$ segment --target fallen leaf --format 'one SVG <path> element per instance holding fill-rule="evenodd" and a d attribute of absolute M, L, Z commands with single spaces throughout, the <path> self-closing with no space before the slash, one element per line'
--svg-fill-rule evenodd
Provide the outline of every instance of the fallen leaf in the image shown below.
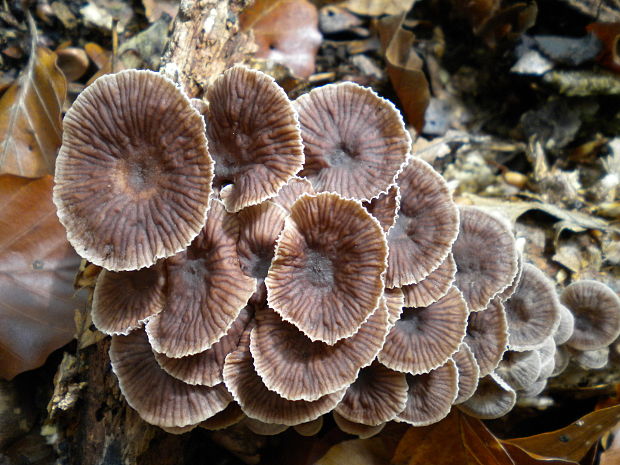
<path fill-rule="evenodd" d="M 242 30 L 253 30 L 258 50 L 255 55 L 258 58 L 264 58 L 288 66 L 296 76 L 306 78 L 314 73 L 316 54 L 322 40 L 322 36 L 318 30 L 318 13 L 316 7 L 307 0 L 258 0 L 252 5 L 246 9 L 240 17 Z"/>
<path fill-rule="evenodd" d="M 524 438 L 512 439 L 504 441 L 518 447 L 527 452 L 531 457 L 541 459 L 547 457 L 557 458 L 571 461 L 579 462 L 607 431 L 614 427 L 620 420 L 620 404 L 612 407 L 601 409 L 588 414 L 564 428 L 554 431 Z"/>
<path fill-rule="evenodd" d="M 412 7 L 416 0 L 348 0 L 340 5 L 355 13 L 368 16 L 395 15 L 406 14 Z"/>
<path fill-rule="evenodd" d="M 145 14 L 150 23 L 154 23 L 161 18 L 163 14 L 167 14 L 173 20 L 178 12 L 180 0 L 142 0 L 145 10 Z"/>
<path fill-rule="evenodd" d="M 28 16 L 32 35 L 31 46 L 31 54 L 28 64 L 16 82 L 5 92 L 0 100 L 0 174 L 13 174 L 32 178 L 54 173 L 55 159 L 61 143 L 61 109 L 66 96 L 67 84 L 65 76 L 56 65 L 56 55 L 47 48 L 37 46 L 36 30 L 32 18 Z"/>
<path fill-rule="evenodd" d="M 406 15 L 404 14 L 386 17 L 378 21 L 378 28 L 387 65 L 388 74 L 392 85 L 400 101 L 403 110 L 409 122 L 420 133 L 424 125 L 424 115 L 430 101 L 430 95 L 429 86 L 422 68 L 423 63 L 412 47 L 415 36 L 410 32 L 403 29 L 402 25 Z"/>
<path fill-rule="evenodd" d="M 74 310 L 85 306 L 85 298 L 74 295 L 73 280 L 80 263 L 80 258 L 69 245 L 64 228 L 57 219 L 55 207 L 52 202 L 52 176 L 46 176 L 36 180 L 9 175 L 0 175 L 0 182 L 0 235 L 0 332 L 0 377 L 10 379 L 21 372 L 41 366 L 50 353 L 70 341 L 74 334 Z"/>

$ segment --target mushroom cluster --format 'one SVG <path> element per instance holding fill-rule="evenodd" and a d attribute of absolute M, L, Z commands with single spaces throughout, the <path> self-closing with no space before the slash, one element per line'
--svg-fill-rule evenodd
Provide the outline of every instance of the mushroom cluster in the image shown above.
<path fill-rule="evenodd" d="M 365 437 L 376 433 L 391 419 L 424 426 L 445 418 L 454 403 L 477 417 L 494 416 L 476 405 L 481 398 L 501 399 L 504 414 L 514 405 L 515 388 L 532 392 L 523 380 L 546 379 L 554 368 L 555 345 L 567 342 L 579 350 L 599 350 L 576 315 L 575 324 L 585 336 L 573 334 L 571 314 L 591 305 L 593 292 L 567 288 L 561 305 L 551 284 L 538 269 L 521 261 L 510 226 L 502 219 L 469 206 L 456 206 L 445 181 L 428 163 L 411 155 L 411 139 L 395 106 L 372 91 L 352 83 L 328 84 L 292 101 L 268 75 L 237 65 L 216 79 L 202 102 L 191 102 L 175 84 L 156 72 L 130 70 L 101 78 L 80 95 L 64 119 L 63 145 L 58 156 L 54 199 L 71 243 L 84 258 L 103 267 L 94 289 L 92 319 L 99 330 L 112 336 L 110 359 L 125 399 L 146 421 L 178 434 L 199 425 L 216 430 L 242 420 L 259 434 L 275 434 L 293 425 L 301 434 L 314 434 L 321 428 L 322 416 L 330 411 L 341 430 Z M 620 331 L 620 316 L 613 329 L 601 327 L 616 299 L 607 298 L 600 317 L 584 317 L 608 340 Z M 541 367 L 534 375 L 520 363 L 531 355 Z"/>

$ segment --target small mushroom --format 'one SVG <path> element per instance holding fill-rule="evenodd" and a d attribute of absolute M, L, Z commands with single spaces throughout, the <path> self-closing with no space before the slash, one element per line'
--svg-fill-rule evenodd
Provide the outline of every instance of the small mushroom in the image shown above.
<path fill-rule="evenodd" d="M 571 284 L 562 292 L 560 300 L 573 314 L 575 320 L 574 327 L 574 332 L 566 344 L 571 347 L 580 350 L 596 350 L 609 345 L 620 336 L 620 299 L 616 293 L 603 283 L 590 280 L 582 280 Z"/>
<path fill-rule="evenodd" d="M 550 377 L 555 377 L 561 374 L 568 366 L 570 362 L 570 354 L 568 348 L 565 346 L 557 346 L 556 349 L 554 359 L 554 369 Z"/>
<path fill-rule="evenodd" d="M 455 362 L 450 359 L 442 366 L 424 374 L 406 376 L 408 385 L 408 396 L 406 408 L 397 416 L 396 420 L 405 422 L 415 426 L 426 426 L 437 422 L 446 417 L 450 411 L 452 405 L 458 394 L 458 373 Z"/>
<path fill-rule="evenodd" d="M 113 336 L 109 354 L 113 370 L 118 379 L 121 391 L 130 406 L 135 409 L 144 420 L 154 425 L 170 428 L 183 427 L 200 423 L 225 409 L 232 399 L 223 384 L 212 387 L 189 385 L 169 375 L 158 366 L 144 330 L 140 329 L 133 332 L 126 336 Z"/>
<path fill-rule="evenodd" d="M 316 193 L 313 188 L 311 183 L 305 178 L 294 176 L 282 187 L 278 193 L 272 200 L 275 203 L 284 208 L 290 215 L 291 207 L 300 196 L 305 193 L 313 195 Z"/>
<path fill-rule="evenodd" d="M 245 416 L 242 410 L 236 402 L 232 401 L 225 409 L 199 424 L 200 427 L 209 430 L 214 431 L 227 428 L 240 422 Z"/>
<path fill-rule="evenodd" d="M 608 346 L 601 348 L 592 350 L 582 351 L 568 347 L 571 358 L 583 368 L 587 370 L 600 369 L 606 366 L 609 360 L 610 350 Z"/>
<path fill-rule="evenodd" d="M 463 294 L 471 312 L 481 311 L 486 308 L 492 298 L 510 286 L 517 272 L 517 253 L 514 236 L 504 221 L 475 207 L 459 206 L 460 224 L 459 235 L 452 249 L 453 257 L 456 262 L 457 270 L 455 278 L 455 284 Z"/>
<path fill-rule="evenodd" d="M 162 265 L 155 266 L 136 271 L 114 272 L 103 269 L 99 274 L 93 295 L 92 310 L 92 320 L 99 331 L 112 335 L 125 335 L 141 326 L 147 318 L 158 313 L 163 309 L 165 302 L 165 290 L 166 278 Z"/>
<path fill-rule="evenodd" d="M 333 416 L 335 422 L 341 431 L 350 434 L 358 436 L 361 439 L 366 439 L 376 435 L 383 430 L 385 424 L 381 424 L 376 426 L 371 426 L 358 423 L 348 420 L 334 411 Z"/>
<path fill-rule="evenodd" d="M 256 434 L 266 436 L 271 436 L 279 434 L 283 432 L 290 427 L 287 425 L 270 423 L 266 423 L 256 419 L 247 417 L 243 420 L 243 424 L 251 431 Z"/>
<path fill-rule="evenodd" d="M 549 378 L 553 372 L 555 367 L 555 358 L 556 346 L 552 336 L 546 339 L 540 348 L 537 349 L 541 359 L 541 369 L 537 380 L 545 379 Z"/>
<path fill-rule="evenodd" d="M 534 350 L 542 346 L 545 340 L 554 334 L 560 324 L 560 304 L 552 282 L 537 268 L 533 265 L 524 262 L 522 275 L 516 290 L 504 304 L 508 323 L 509 335 L 509 348 L 516 351 L 529 350 Z"/>
<path fill-rule="evenodd" d="M 573 333 L 575 325 L 575 320 L 573 315 L 571 311 L 563 305 L 560 305 L 560 323 L 557 329 L 553 335 L 554 340 L 556 345 L 561 345 L 566 343 L 571 337 Z"/>
<path fill-rule="evenodd" d="M 473 395 L 477 388 L 480 375 L 480 370 L 474 355 L 465 342 L 463 342 L 457 352 L 452 357 L 456 365 L 458 373 L 458 395 L 453 404 L 459 404 L 467 400 Z"/>
<path fill-rule="evenodd" d="M 542 362 L 540 354 L 537 350 L 519 352 L 513 351 L 506 351 L 501 361 L 495 371 L 495 373 L 514 389 L 519 390 L 527 389 L 538 379 L 541 372 Z"/>
<path fill-rule="evenodd" d="M 383 282 L 382 275 L 386 266 L 387 247 L 384 234 L 378 222 L 357 201 L 345 199 L 335 193 L 323 193 L 312 196 L 304 193 L 294 204 L 278 239 L 275 256 L 265 281 L 267 289 L 269 307 L 274 309 L 285 320 L 295 325 L 312 340 L 333 344 L 339 340 L 353 335 L 376 308 L 383 293 Z"/>
<path fill-rule="evenodd" d="M 412 374 L 425 373 L 444 364 L 458 349 L 465 335 L 468 314 L 466 306 L 461 294 L 456 288 L 452 288 L 443 298 L 427 307 L 415 308 L 404 308 L 401 316 L 389 333 L 386 342 L 378 357 L 379 361 L 391 369 Z"/>
<path fill-rule="evenodd" d="M 480 379 L 478 387 L 473 396 L 467 401 L 459 405 L 459 409 L 468 415 L 481 419 L 493 419 L 501 417 L 507 414 L 514 406 L 516 402 L 516 392 L 496 374 L 492 373 Z"/>
<path fill-rule="evenodd" d="M 459 215 L 445 180 L 426 162 L 417 158 L 412 158 L 399 175 L 398 180 L 401 196 L 399 213 L 394 225 L 387 234 L 389 250 L 388 265 L 386 276 L 386 288 L 398 287 L 422 281 L 446 259 L 458 234 Z"/>
<path fill-rule="evenodd" d="M 400 208 L 400 190 L 398 185 L 393 185 L 388 188 L 387 193 L 382 193 L 377 197 L 368 202 L 363 203 L 364 206 L 370 214 L 378 220 L 386 234 L 388 233 L 395 223 L 399 208 Z"/>
<path fill-rule="evenodd" d="M 423 280 L 416 284 L 405 285 L 402 288 L 405 298 L 405 305 L 408 307 L 423 307 L 428 306 L 446 295 L 454 282 L 456 271 L 456 263 L 450 253 L 443 262 Z"/>
<path fill-rule="evenodd" d="M 269 75 L 241 66 L 235 66 L 218 77 L 208 89 L 206 95 L 209 105 L 206 121 L 210 152 L 215 161 L 215 174 L 214 183 L 228 212 L 236 212 L 248 206 L 257 204 L 276 195 L 283 185 L 301 169 L 304 161 L 303 148 L 297 115 L 283 89 Z"/>
<path fill-rule="evenodd" d="M 309 437 L 318 434 L 322 428 L 323 424 L 323 416 L 311 421 L 302 423 L 294 426 L 295 431 L 300 435 Z"/>
<path fill-rule="evenodd" d="M 207 149 L 203 120 L 182 91 L 172 82 L 160 74 L 149 71 L 127 70 L 101 77 L 81 93 L 65 116 L 63 126 L 63 143 L 56 160 L 56 171 L 53 198 L 61 222 L 67 230 L 67 237 L 77 252 L 86 259 L 109 270 L 118 271 L 133 270 L 153 265 L 158 259 L 171 256 L 187 247 L 202 228 L 207 214 L 213 174 L 213 162 Z"/>
<path fill-rule="evenodd" d="M 386 190 L 394 181 L 406 160 L 411 147 L 411 139 L 405 128 L 401 115 L 392 103 L 380 97 L 371 90 L 350 82 L 321 86 L 300 97 L 294 103 L 298 111 L 306 159 L 301 175 L 309 179 L 317 192 L 336 192 L 345 197 L 368 201 Z"/>

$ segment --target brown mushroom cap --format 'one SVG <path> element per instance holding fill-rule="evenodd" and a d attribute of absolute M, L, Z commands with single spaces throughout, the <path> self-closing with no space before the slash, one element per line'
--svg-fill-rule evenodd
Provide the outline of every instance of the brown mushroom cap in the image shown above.
<path fill-rule="evenodd" d="M 305 194 L 296 201 L 278 239 L 276 253 L 265 282 L 267 289 L 269 306 L 281 315 L 283 319 L 292 323 L 311 339 L 333 344 L 340 339 L 353 335 L 376 308 L 383 293 L 383 282 L 382 275 L 386 266 L 387 247 L 383 231 L 377 221 L 357 201 L 345 199 L 334 193 L 324 193 L 313 196 Z"/>
<path fill-rule="evenodd" d="M 303 148 L 297 115 L 285 92 L 266 74 L 241 66 L 235 66 L 219 76 L 207 90 L 206 98 L 209 102 L 207 133 L 211 153 L 215 161 L 215 185 L 220 189 L 220 197 L 228 211 L 236 212 L 247 206 L 254 205 L 274 196 L 291 177 L 301 169 L 304 161 Z"/>
<path fill-rule="evenodd" d="M 400 190 L 398 185 L 393 185 L 388 188 L 387 193 L 382 193 L 377 197 L 368 202 L 363 203 L 364 206 L 370 214 L 378 220 L 386 234 L 388 233 L 391 228 L 395 223 L 399 208 L 400 208 Z"/>
<path fill-rule="evenodd" d="M 520 352 L 510 351 L 505 352 L 502 360 L 494 372 L 503 379 L 508 385 L 517 390 L 527 389 L 537 380 L 541 372 L 542 362 L 541 357 L 538 351 L 534 350 L 530 351 L 524 351 Z"/>
<path fill-rule="evenodd" d="M 471 416 L 481 419 L 494 419 L 506 415 L 514 406 L 516 402 L 516 392 L 498 376 L 493 373 L 480 379 L 478 388 L 473 396 L 467 401 L 459 405 L 459 409 Z"/>
<path fill-rule="evenodd" d="M 400 288 L 395 288 L 391 289 L 384 289 L 384 296 L 386 303 L 388 311 L 388 328 L 391 329 L 396 323 L 399 319 L 402 313 L 404 306 L 404 294 Z"/>
<path fill-rule="evenodd" d="M 354 336 L 340 341 L 332 346 L 319 341 L 312 341 L 294 326 L 284 321 L 274 312 L 266 308 L 256 310 L 256 324 L 251 336 L 251 350 L 256 370 L 267 387 L 286 399 L 314 401 L 328 394 L 345 388 L 355 381 L 361 368 L 370 365 L 383 345 L 387 334 L 388 316 L 384 299 L 381 304 Z"/>
<path fill-rule="evenodd" d="M 92 321 L 98 329 L 106 334 L 113 335 L 126 334 L 139 327 L 144 323 L 145 319 L 160 312 L 164 306 L 166 277 L 162 266 L 156 266 L 136 271 L 124 272 L 113 272 L 103 269 L 98 276 L 92 303 Z"/>
<path fill-rule="evenodd" d="M 563 291 L 560 302 L 570 310 L 575 318 L 574 331 L 567 343 L 570 347 L 581 350 L 595 350 L 611 344 L 620 334 L 620 299 L 616 293 L 603 283 L 589 280 L 582 280 L 571 284 Z"/>
<path fill-rule="evenodd" d="M 455 284 L 462 292 L 468 304 L 470 311 L 480 311 L 484 309 L 493 297 L 507 288 L 512 282 L 517 272 L 517 253 L 514 236 L 507 226 L 504 221 L 474 207 L 460 206 L 460 226 L 458 238 L 454 244 L 452 251 L 457 267 L 455 279 Z"/>
<path fill-rule="evenodd" d="M 388 237 L 389 252 L 386 276 L 386 287 L 401 287 L 408 284 L 417 283 L 424 279 L 446 259 L 457 236 L 459 229 L 459 218 L 458 211 L 445 181 L 429 164 L 419 158 L 412 158 L 397 178 L 401 196 L 399 214 L 393 227 L 389 230 Z"/>
<path fill-rule="evenodd" d="M 323 424 L 323 416 L 311 421 L 302 423 L 294 426 L 295 431 L 299 434 L 303 436 L 313 436 L 319 433 L 322 428 Z"/>
<path fill-rule="evenodd" d="M 565 344 L 569 340 L 573 333 L 575 324 L 575 320 L 573 315 L 571 311 L 563 305 L 560 305 L 560 323 L 557 329 L 553 335 L 554 340 L 556 345 L 560 345 Z"/>
<path fill-rule="evenodd" d="M 334 411 L 332 414 L 335 422 L 340 430 L 346 433 L 356 435 L 361 439 L 366 439 L 376 435 L 384 428 L 385 424 L 381 424 L 376 426 L 370 426 L 350 421 Z"/>
<path fill-rule="evenodd" d="M 227 428 L 240 422 L 245 416 L 245 415 L 237 403 L 232 401 L 225 409 L 199 424 L 200 427 L 209 430 L 218 430 Z"/>
<path fill-rule="evenodd" d="M 287 211 L 287 213 L 290 213 L 291 207 L 300 196 L 305 193 L 313 195 L 316 193 L 310 182 L 305 178 L 295 176 L 290 179 L 289 180 L 272 200 L 275 203 L 279 205 Z"/>
<path fill-rule="evenodd" d="M 249 428 L 252 432 L 259 435 L 270 436 L 279 434 L 283 432 L 290 427 L 286 425 L 271 423 L 267 423 L 248 417 L 243 420 L 243 424 Z"/>
<path fill-rule="evenodd" d="M 446 295 L 454 282 L 456 270 L 456 263 L 450 253 L 443 262 L 423 280 L 416 284 L 404 285 L 402 289 L 405 299 L 405 305 L 408 307 L 424 307 L 429 305 Z"/>
<path fill-rule="evenodd" d="M 518 284 L 521 278 L 522 271 L 523 267 L 523 257 L 521 252 L 517 252 L 517 272 L 514 277 L 511 284 L 507 287 L 501 292 L 496 295 L 503 301 L 509 299 L 511 295 L 515 292 Z"/>
<path fill-rule="evenodd" d="M 453 286 L 450 291 L 441 299 L 427 307 L 415 308 L 404 308 L 401 316 L 389 333 L 385 344 L 378 357 L 379 361 L 391 369 L 412 374 L 425 373 L 444 364 L 449 357 L 457 351 L 465 334 L 468 314 L 466 306 L 460 292 Z"/>
<path fill-rule="evenodd" d="M 473 353 L 464 341 L 457 352 L 452 357 L 456 365 L 458 372 L 458 395 L 453 404 L 458 404 L 467 400 L 473 395 L 477 388 L 480 375 L 480 369 Z"/>
<path fill-rule="evenodd" d="M 411 147 L 411 139 L 405 128 L 401 115 L 392 103 L 380 97 L 371 90 L 349 82 L 322 86 L 298 98 L 294 103 L 298 111 L 306 159 L 301 175 L 309 179 L 317 192 L 329 191 L 338 193 L 346 197 L 367 200 L 377 196 L 391 185 L 405 162 Z"/>
<path fill-rule="evenodd" d="M 162 369 L 172 376 L 188 384 L 197 385 L 215 386 L 223 381 L 222 372 L 226 356 L 237 348 L 242 334 L 254 315 L 247 307 L 242 310 L 225 335 L 207 350 L 194 355 L 178 358 L 169 358 L 162 354 L 155 352 L 155 357 Z"/>
<path fill-rule="evenodd" d="M 415 375 L 406 375 L 408 386 L 408 398 L 406 408 L 397 416 L 396 420 L 405 422 L 415 426 L 426 426 L 437 422 L 447 416 L 458 393 L 458 373 L 455 362 L 450 359 L 444 365 L 425 374 Z"/>
<path fill-rule="evenodd" d="M 516 290 L 504 304 L 508 323 L 509 335 L 509 346 L 512 351 L 533 350 L 539 348 L 547 338 L 553 335 L 560 323 L 560 304 L 553 283 L 537 268 L 533 265 L 524 262 L 522 275 Z"/>
<path fill-rule="evenodd" d="M 137 411 L 144 420 L 152 424 L 164 427 L 183 427 L 200 423 L 224 409 L 233 400 L 222 383 L 214 387 L 198 386 L 191 386 L 170 376 L 160 368 L 156 361 L 144 330 L 138 330 L 126 336 L 113 336 L 110 351 L 112 368 L 119 381 L 120 388 L 129 405 Z"/>
<path fill-rule="evenodd" d="M 336 412 L 346 419 L 353 422 L 371 426 L 377 426 L 393 419 L 406 407 L 408 386 L 404 374 L 389 369 L 378 362 L 374 363 L 368 367 L 362 369 L 354 383 L 349 386 L 344 397 L 336 408 Z"/>
<path fill-rule="evenodd" d="M 250 349 L 250 340 L 249 331 L 246 330 L 240 342 L 238 349 L 227 356 L 223 373 L 225 384 L 241 407 L 248 416 L 267 423 L 274 423 L 288 425 L 294 425 L 311 421 L 332 410 L 344 396 L 346 389 L 329 394 L 311 402 L 300 400 L 293 401 L 285 399 L 267 388 L 255 370 Z"/>
<path fill-rule="evenodd" d="M 226 212 L 220 201 L 212 200 L 211 210 L 203 230 L 187 250 L 167 260 L 168 280 L 167 302 L 163 311 L 149 320 L 146 327 L 150 342 L 154 350 L 169 357 L 177 358 L 205 351 L 224 336 L 256 289 L 256 280 L 245 275 L 241 271 L 237 257 L 237 241 L 239 233 L 239 226 L 235 216 Z"/>
<path fill-rule="evenodd" d="M 57 158 L 53 198 L 60 220 L 67 230 L 68 239 L 79 254 L 94 263 L 112 271 L 133 270 L 153 265 L 159 258 L 171 256 L 185 248 L 200 231 L 206 219 L 213 175 L 213 162 L 208 152 L 203 120 L 180 89 L 162 75 L 149 71 L 127 70 L 101 77 L 81 93 L 65 116 L 63 126 L 63 143 Z"/>
<path fill-rule="evenodd" d="M 497 366 L 507 348 L 508 339 L 508 335 L 506 315 L 502 304 L 500 298 L 495 298 L 490 302 L 488 306 L 484 311 L 471 313 L 469 316 L 466 334 L 464 341 L 473 352 L 480 369 L 480 377 L 486 376 L 492 372 Z"/>

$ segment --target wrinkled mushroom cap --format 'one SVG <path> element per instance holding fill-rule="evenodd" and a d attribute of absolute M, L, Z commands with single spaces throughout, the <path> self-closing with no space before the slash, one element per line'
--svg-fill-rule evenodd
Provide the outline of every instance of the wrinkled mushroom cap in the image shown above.
<path fill-rule="evenodd" d="M 483 419 L 494 419 L 506 415 L 514 406 L 516 402 L 516 392 L 498 376 L 492 373 L 480 379 L 478 388 L 473 396 L 467 401 L 459 405 L 459 408 L 465 413 L 476 418 Z"/>
<path fill-rule="evenodd" d="M 472 351 L 464 341 L 457 352 L 452 357 L 456 365 L 458 372 L 458 395 L 453 404 L 458 404 L 467 400 L 473 395 L 477 388 L 480 375 L 480 369 Z"/>
<path fill-rule="evenodd" d="M 416 284 L 404 285 L 402 289 L 405 299 L 405 305 L 409 307 L 425 307 L 435 302 L 447 294 L 454 281 L 456 270 L 456 263 L 450 253 L 443 262 L 423 280 Z"/>
<path fill-rule="evenodd" d="M 206 98 L 209 102 L 207 132 L 211 153 L 215 161 L 215 186 L 220 189 L 219 195 L 228 211 L 236 212 L 247 206 L 255 205 L 276 195 L 282 186 L 301 169 L 304 161 L 303 148 L 297 115 L 285 92 L 266 74 L 241 66 L 235 66 L 219 76 L 207 90 Z"/>
<path fill-rule="evenodd" d="M 386 234 L 388 233 L 395 223 L 400 206 L 400 190 L 398 185 L 393 185 L 388 188 L 387 193 L 382 193 L 377 197 L 368 202 L 363 203 L 364 207 L 378 220 Z"/>
<path fill-rule="evenodd" d="M 208 152 L 203 120 L 180 89 L 162 75 L 149 71 L 127 70 L 114 74 L 102 76 L 80 94 L 65 117 L 63 125 L 63 143 L 56 161 L 56 172 L 53 198 L 60 220 L 67 230 L 67 237 L 77 252 L 90 261 L 112 271 L 133 270 L 153 265 L 157 259 L 171 256 L 185 248 L 201 230 L 206 217 L 213 173 L 213 162 Z"/>
<path fill-rule="evenodd" d="M 275 256 L 265 281 L 267 289 L 269 306 L 281 315 L 283 319 L 295 325 L 311 339 L 333 344 L 340 339 L 353 335 L 376 308 L 383 291 L 382 275 L 386 266 L 387 247 L 382 229 L 378 223 L 357 201 L 345 199 L 334 193 L 322 193 L 314 196 L 306 194 L 302 195 L 291 208 L 291 216 L 286 219 L 284 228 L 278 239 Z"/>
<path fill-rule="evenodd" d="M 534 350 L 530 351 L 524 351 L 520 352 L 510 351 L 505 352 L 502 360 L 494 372 L 499 376 L 510 386 L 514 389 L 520 390 L 529 388 L 538 378 L 541 372 L 542 362 L 541 357 L 538 351 Z"/>
<path fill-rule="evenodd" d="M 611 344 L 620 334 L 620 299 L 616 293 L 603 283 L 589 280 L 582 280 L 571 284 L 562 292 L 561 301 L 573 314 L 575 320 L 573 333 L 567 343 L 571 347 L 581 350 L 595 350 Z"/>
<path fill-rule="evenodd" d="M 569 340 L 573 333 L 575 325 L 575 319 L 571 311 L 563 305 L 560 305 L 560 323 L 558 327 L 553 336 L 555 342 L 557 346 L 564 344 Z"/>
<path fill-rule="evenodd" d="M 401 115 L 392 103 L 380 97 L 371 90 L 349 82 L 322 86 L 298 98 L 295 103 L 299 116 L 306 160 L 301 175 L 309 179 L 317 192 L 329 191 L 338 193 L 346 197 L 367 201 L 385 191 L 394 181 L 406 160 L 411 147 L 411 139 L 405 128 Z"/>
<path fill-rule="evenodd" d="M 376 435 L 384 428 L 385 424 L 381 424 L 376 426 L 370 426 L 350 421 L 342 416 L 335 410 L 332 414 L 335 422 L 340 430 L 346 433 L 355 435 L 362 439 L 366 439 Z"/>

